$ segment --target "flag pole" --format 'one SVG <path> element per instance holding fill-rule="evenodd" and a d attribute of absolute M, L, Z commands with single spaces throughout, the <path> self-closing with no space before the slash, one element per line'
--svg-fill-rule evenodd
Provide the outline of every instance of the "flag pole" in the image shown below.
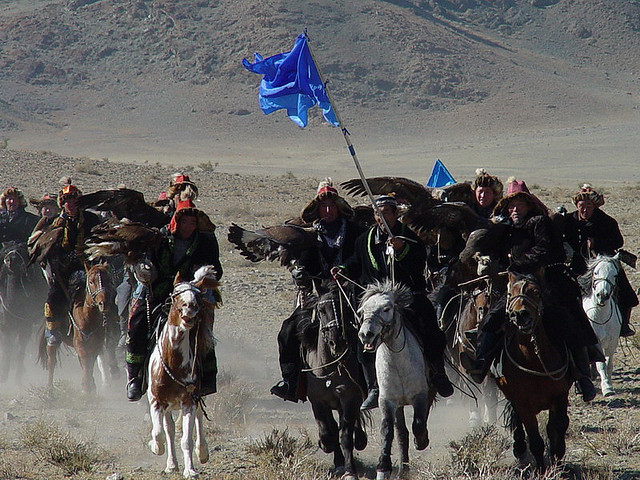
<path fill-rule="evenodd" d="M 305 28 L 304 33 L 308 49 L 326 93 L 333 110 L 349 151 L 366 192 L 373 207 L 379 218 L 381 219 L 385 229 L 390 238 L 394 237 L 389 226 L 384 218 L 380 209 L 376 204 L 370 187 L 365 177 L 359 161 L 354 147 L 350 139 L 350 135 L 348 131 L 343 125 L 340 115 L 332 99 L 332 97 L 323 76 L 322 72 L 319 67 L 310 45 L 309 37 Z"/>

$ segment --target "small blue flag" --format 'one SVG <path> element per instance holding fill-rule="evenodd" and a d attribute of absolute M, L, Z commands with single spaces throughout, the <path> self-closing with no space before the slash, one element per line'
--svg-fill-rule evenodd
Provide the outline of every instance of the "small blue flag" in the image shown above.
<path fill-rule="evenodd" d="M 277 110 L 285 108 L 290 119 L 301 127 L 305 127 L 307 123 L 307 110 L 317 104 L 322 109 L 325 120 L 335 126 L 339 126 L 337 119 L 318 71 L 310 52 L 306 34 L 302 34 L 297 37 L 294 47 L 291 51 L 275 55 L 265 59 L 255 52 L 255 62 L 251 63 L 244 58 L 242 62 L 244 67 L 251 72 L 264 75 L 260 84 L 258 97 L 260 107 L 265 114 L 269 114 Z"/>
<path fill-rule="evenodd" d="M 428 182 L 427 180 L 426 186 L 431 187 L 441 187 L 449 185 L 456 183 L 454 179 L 443 163 L 439 159 L 437 159 L 434 165 L 430 176 Z"/>

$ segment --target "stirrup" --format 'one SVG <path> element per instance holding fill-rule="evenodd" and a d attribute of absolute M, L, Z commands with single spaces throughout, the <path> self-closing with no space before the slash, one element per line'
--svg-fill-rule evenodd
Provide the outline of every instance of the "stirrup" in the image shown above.
<path fill-rule="evenodd" d="M 291 386 L 289 382 L 283 379 L 270 389 L 270 393 L 286 401 L 290 401 L 296 403 L 299 401 L 295 392 L 291 392 Z"/>
<path fill-rule="evenodd" d="M 368 393 L 368 395 L 361 405 L 360 410 L 367 410 L 375 408 L 378 408 L 379 404 L 378 405 L 379 395 L 379 388 L 372 388 Z"/>

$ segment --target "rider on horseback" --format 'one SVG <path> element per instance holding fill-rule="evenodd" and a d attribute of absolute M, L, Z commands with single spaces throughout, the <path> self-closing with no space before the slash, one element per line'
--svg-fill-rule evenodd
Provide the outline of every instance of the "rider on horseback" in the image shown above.
<path fill-rule="evenodd" d="M 581 306 L 579 286 L 564 264 L 565 255 L 559 235 L 541 202 L 529 192 L 524 183 L 513 181 L 509 186 L 508 195 L 499 202 L 494 211 L 495 219 L 508 225 L 508 231 L 495 241 L 495 251 L 508 271 L 520 274 L 530 274 L 539 277 L 546 296 L 545 304 L 553 306 L 556 313 L 552 326 L 545 322 L 545 328 L 551 330 L 552 338 L 560 338 L 565 341 L 572 354 L 578 383 L 585 401 L 592 400 L 596 392 L 590 377 L 589 359 L 586 347 L 597 344 L 597 339 Z M 506 318 L 506 292 L 489 311 L 480 327 L 481 337 L 475 361 L 464 352 L 460 356 L 461 362 L 477 383 L 481 383 L 498 351 Z"/>
<path fill-rule="evenodd" d="M 44 307 L 45 327 L 45 337 L 49 346 L 58 346 L 62 339 L 61 328 L 67 324 L 67 313 L 70 307 L 69 288 L 69 282 L 73 274 L 78 271 L 84 271 L 83 256 L 84 242 L 93 227 L 101 222 L 101 218 L 90 212 L 79 210 L 77 204 L 77 198 L 81 195 L 81 191 L 69 181 L 58 193 L 58 203 L 61 209 L 61 214 L 52 221 L 49 230 L 61 228 L 57 248 L 49 250 L 49 255 L 44 260 L 49 289 Z"/>
<path fill-rule="evenodd" d="M 22 191 L 15 187 L 8 187 L 0 196 L 0 204 L 1 208 L 0 217 L 0 242 L 7 242 L 12 241 L 25 244 L 38 220 L 37 216 L 25 210 L 27 203 Z"/>
<path fill-rule="evenodd" d="M 279 359 L 283 380 L 270 389 L 271 393 L 287 401 L 297 402 L 298 377 L 301 371 L 300 343 L 297 337 L 298 326 L 296 321 L 300 316 L 296 314 L 304 308 L 305 298 L 315 290 L 319 296 L 328 291 L 322 281 L 333 279 L 330 272 L 332 267 L 341 263 L 352 254 L 356 238 L 362 233 L 362 228 L 353 221 L 354 211 L 344 199 L 340 197 L 330 178 L 326 178 L 319 184 L 315 198 L 302 210 L 301 218 L 305 223 L 312 224 L 317 232 L 318 245 L 303 252 L 297 264 L 290 272 L 299 291 L 299 304 L 293 314 L 284 321 L 278 335 Z"/>
<path fill-rule="evenodd" d="M 398 203 L 393 196 L 384 195 L 376 198 L 376 204 L 391 232 L 390 238 L 383 221 L 376 209 L 375 216 L 377 223 L 356 240 L 354 254 L 343 264 L 331 270 L 334 276 L 344 272 L 350 277 L 359 281 L 360 285 L 367 285 L 391 277 L 398 283 L 408 286 L 413 294 L 412 308 L 414 315 L 407 316 L 411 323 L 409 326 L 423 345 L 425 357 L 430 367 L 430 382 L 442 397 L 449 397 L 453 392 L 453 388 L 445 373 L 443 356 L 446 345 L 445 335 L 438 327 L 434 308 L 426 295 L 426 283 L 424 275 L 426 260 L 425 246 L 415 234 L 399 221 Z M 361 358 L 369 392 L 368 397 L 362 405 L 362 409 L 374 408 L 378 406 L 378 388 L 375 369 L 375 354 L 363 353 Z"/>
<path fill-rule="evenodd" d="M 567 215 L 564 233 L 564 240 L 570 248 L 570 267 L 576 276 L 584 274 L 587 270 L 587 261 L 590 257 L 600 254 L 612 256 L 623 246 L 624 240 L 616 220 L 604 212 L 600 208 L 604 203 L 603 195 L 594 190 L 589 184 L 585 184 L 572 198 L 577 210 Z M 622 316 L 622 322 L 620 335 L 624 337 L 633 336 L 635 333 L 629 324 L 632 309 L 639 304 L 638 298 L 630 284 L 624 269 L 620 269 L 617 292 L 620 311 Z"/>
<path fill-rule="evenodd" d="M 143 393 L 143 368 L 149 353 L 149 339 L 159 313 L 156 308 L 162 306 L 168 299 L 172 291 L 175 276 L 179 271 L 184 281 L 192 280 L 196 270 L 203 265 L 212 265 L 216 271 L 218 280 L 222 276 L 223 270 L 219 258 L 219 247 L 214 233 L 215 227 L 205 213 L 196 208 L 191 200 L 185 200 L 178 203 L 178 207 L 168 227 L 162 231 L 166 234 L 159 247 L 152 251 L 150 260 L 157 271 L 157 276 L 149 282 L 140 279 L 132 298 L 129 313 L 129 321 L 126 345 L 126 358 L 128 376 L 127 397 L 130 401 L 138 401 Z M 216 377 L 217 369 L 215 351 L 211 350 L 203 360 L 203 375 L 200 396 L 216 392 Z"/>

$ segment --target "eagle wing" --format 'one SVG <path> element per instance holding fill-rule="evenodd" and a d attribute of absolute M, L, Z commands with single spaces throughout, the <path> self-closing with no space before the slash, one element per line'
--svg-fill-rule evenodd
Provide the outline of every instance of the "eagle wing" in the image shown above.
<path fill-rule="evenodd" d="M 85 242 L 85 253 L 90 261 L 99 257 L 106 256 L 124 255 L 127 264 L 135 264 L 148 252 L 160 244 L 162 237 L 159 229 L 139 222 L 134 222 L 125 218 L 121 220 L 112 219 L 96 226 L 91 230 L 91 235 Z"/>
<path fill-rule="evenodd" d="M 248 230 L 233 223 L 229 226 L 228 239 L 240 253 L 244 257 L 253 262 L 265 260 L 273 261 L 278 260 L 282 266 L 290 266 L 295 260 L 299 259 L 302 253 L 317 243 L 317 236 L 313 229 L 290 224 L 268 227 L 254 231 Z"/>
<path fill-rule="evenodd" d="M 150 227 L 160 228 L 168 224 L 170 220 L 168 216 L 146 202 L 142 193 L 132 189 L 123 188 L 119 189 L 101 190 L 85 195 L 78 197 L 78 204 L 79 208 L 84 209 L 88 208 L 99 211 L 108 211 L 113 213 L 119 221 L 125 217 L 133 222 L 141 223 Z"/>
<path fill-rule="evenodd" d="M 489 221 L 475 213 L 469 206 L 464 203 L 458 202 L 447 202 L 434 205 L 431 201 L 413 203 L 401 219 L 418 234 L 423 234 L 435 229 L 446 228 L 459 232 L 465 240 L 471 232 L 488 225 Z"/>
<path fill-rule="evenodd" d="M 27 244 L 29 253 L 29 264 L 37 263 L 41 264 L 48 260 L 56 258 L 61 258 L 62 254 L 61 248 L 62 238 L 64 234 L 64 227 L 52 227 L 45 229 L 39 229 L 34 231 L 28 240 Z"/>
<path fill-rule="evenodd" d="M 366 181 L 374 195 L 385 195 L 394 193 L 399 203 L 405 203 L 412 204 L 417 200 L 425 197 L 432 198 L 431 193 L 422 184 L 406 178 L 400 177 L 374 177 L 366 179 Z M 341 187 L 350 195 L 355 196 L 364 196 L 367 192 L 361 179 L 357 178 L 340 183 Z"/>

